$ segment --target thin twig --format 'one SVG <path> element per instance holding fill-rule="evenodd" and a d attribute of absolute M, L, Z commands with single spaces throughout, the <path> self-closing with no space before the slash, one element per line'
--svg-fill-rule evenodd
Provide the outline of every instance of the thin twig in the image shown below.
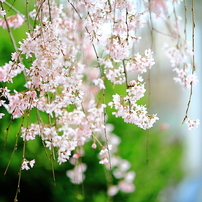
<path fill-rule="evenodd" d="M 195 23 L 194 8 L 194 0 L 192 0 L 192 10 L 191 8 L 192 14 L 192 51 L 193 55 L 192 58 L 193 62 L 192 60 L 193 64 L 192 73 L 194 73 L 195 69 L 196 71 L 195 62 Z"/>
<path fill-rule="evenodd" d="M 192 6 L 191 10 L 192 14 L 192 54 L 193 52 L 192 61 L 192 74 L 194 73 L 196 69 L 195 64 L 195 23 L 194 8 L 194 0 L 192 0 Z M 188 101 L 186 110 L 184 119 L 183 119 L 182 123 L 184 123 L 188 117 L 188 114 L 191 102 L 193 91 L 193 82 L 191 82 L 190 85 L 190 92 L 189 99 Z"/>
<path fill-rule="evenodd" d="M 14 38 L 8 23 L 6 15 L 3 16 L 6 23 L 7 29 L 12 43 L 16 52 L 17 52 L 18 49 Z M 4 9 L 4 7 L 2 2 L 0 0 L 0 4 L 3 11 Z"/>

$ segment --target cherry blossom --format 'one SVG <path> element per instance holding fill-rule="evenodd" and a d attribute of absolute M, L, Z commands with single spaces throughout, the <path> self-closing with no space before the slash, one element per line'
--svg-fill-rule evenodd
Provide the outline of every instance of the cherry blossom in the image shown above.
<path fill-rule="evenodd" d="M 192 71 L 191 56 L 192 58 L 193 53 L 190 49 L 190 48 L 185 40 L 184 43 L 182 40 L 182 43 L 180 47 L 178 46 L 174 47 L 176 46 L 169 47 L 166 43 L 164 46 L 164 50 L 166 55 L 169 59 L 173 68 L 173 71 L 176 72 L 177 76 L 178 77 L 174 77 L 174 81 L 182 86 L 184 90 L 191 87 L 191 85 L 195 85 L 198 81 L 196 74 Z"/>
<path fill-rule="evenodd" d="M 147 110 L 145 106 L 138 105 L 136 104 L 136 100 L 130 103 L 130 97 L 129 95 L 121 99 L 120 95 L 116 94 L 117 95 L 113 95 L 113 102 L 110 102 L 109 105 L 110 107 L 114 107 L 116 110 L 117 111 L 112 113 L 117 117 L 122 117 L 126 123 L 132 123 L 145 130 L 152 127 L 155 122 L 159 119 L 156 114 L 150 115 L 147 112 Z"/>
<path fill-rule="evenodd" d="M 117 194 L 119 190 L 118 186 L 117 186 L 113 185 L 115 186 L 110 186 L 108 191 L 108 195 L 111 196 L 113 196 Z"/>
<path fill-rule="evenodd" d="M 0 16 L 5 16 L 6 15 L 6 11 L 1 8 L 0 9 Z"/>
<path fill-rule="evenodd" d="M 94 142 L 91 147 L 94 149 L 98 148 L 97 147 L 96 143 Z"/>
<path fill-rule="evenodd" d="M 31 168 L 33 168 L 35 163 L 35 159 L 34 159 L 30 161 L 29 161 L 25 159 L 23 159 L 22 166 L 21 165 L 22 170 L 29 170 L 31 166 Z"/>
<path fill-rule="evenodd" d="M 160 17 L 164 17 L 164 13 L 167 13 L 168 12 L 167 9 L 168 6 L 166 5 L 167 1 L 168 0 L 152 0 L 150 1 L 148 2 L 150 3 L 146 2 L 145 1 L 146 6 L 148 6 L 150 11 L 154 13 L 155 13 L 157 18 Z"/>
<path fill-rule="evenodd" d="M 40 126 L 36 124 L 33 124 L 33 122 L 29 128 L 22 128 L 22 134 L 21 136 L 25 142 L 26 139 L 26 141 L 30 140 L 34 140 L 36 137 L 36 135 L 40 135 Z"/>
<path fill-rule="evenodd" d="M 1 67 L 0 68 L 0 82 L 12 82 L 12 79 L 19 74 L 24 70 L 24 66 L 23 64 L 11 61 L 8 63 L 7 63 Z"/>
<path fill-rule="evenodd" d="M 189 118 L 187 118 L 185 122 L 188 126 L 188 130 L 192 130 L 196 128 L 198 128 L 198 127 L 200 124 L 200 120 L 198 119 L 194 120 Z"/>
<path fill-rule="evenodd" d="M 124 181 L 120 181 L 118 185 L 120 190 L 126 193 L 129 193 L 134 192 L 135 188 L 134 184 L 132 183 L 127 182 L 123 180 Z"/>
<path fill-rule="evenodd" d="M 68 170 L 66 173 L 66 174 L 70 179 L 72 183 L 77 184 L 81 184 L 85 178 L 85 177 L 84 173 L 87 168 L 86 164 L 82 163 L 77 165 L 76 165 L 73 170 Z"/>
<path fill-rule="evenodd" d="M 16 29 L 17 28 L 18 28 L 23 24 L 24 20 L 23 16 L 19 14 L 15 14 L 17 15 L 14 15 L 7 17 L 8 26 L 11 28 L 12 27 Z M 7 29 L 7 25 L 5 20 L 1 18 L 0 19 L 0 26 L 1 26 L 5 29 Z M 5 11 L 1 11 L 1 15 L 5 15 L 6 14 Z"/>
<path fill-rule="evenodd" d="M 176 7 L 182 0 L 153 0 L 140 4 L 132 0 L 112 0 L 108 1 L 92 0 L 70 1 L 65 4 L 58 4 L 53 0 L 41 2 L 36 0 L 34 9 L 28 13 L 34 22 L 34 26 L 30 23 L 30 30 L 27 30 L 25 38 L 18 42 L 15 52 L 11 53 L 11 60 L 0 67 L 0 80 L 3 84 L 0 90 L 0 98 L 4 98 L 8 101 L 1 100 L 0 103 L 14 119 L 29 117 L 32 111 L 36 111 L 38 121 L 22 124 L 20 130 L 22 140 L 32 142 L 38 137 L 42 140 L 47 150 L 55 150 L 55 159 L 59 165 L 68 161 L 75 167 L 65 173 L 72 183 L 80 184 L 85 180 L 86 163 L 81 163 L 80 158 L 84 153 L 84 145 L 89 142 L 93 151 L 98 153 L 98 162 L 111 171 L 116 183 L 111 183 L 108 187 L 108 196 L 115 196 L 119 191 L 130 193 L 135 191 L 134 181 L 135 173 L 131 168 L 131 164 L 126 159 L 122 159 L 118 154 L 118 146 L 122 140 L 113 133 L 113 126 L 107 123 L 108 107 L 113 109 L 112 115 L 122 118 L 124 122 L 133 124 L 144 130 L 150 129 L 159 118 L 156 113 L 149 115 L 146 103 L 140 105 L 138 101 L 146 95 L 146 83 L 145 74 L 155 66 L 153 50 L 147 43 L 143 50 L 139 50 L 144 39 L 141 38 L 141 29 L 146 27 L 152 12 L 170 25 L 168 19 L 168 4 L 172 2 Z M 191 59 L 194 54 L 187 41 L 180 37 L 178 30 L 180 22 L 180 17 L 176 16 L 175 21 L 172 25 L 173 38 L 179 38 L 176 45 L 165 45 L 163 49 L 170 62 L 172 69 L 175 73 L 174 81 L 179 84 L 185 89 L 191 87 L 197 83 L 197 77 L 194 71 Z M 7 10 L 2 7 L 0 13 L 5 18 L 0 18 L 0 24 L 4 29 L 17 28 L 21 26 L 26 18 L 21 14 L 6 17 Z M 18 75 L 24 77 L 23 91 L 6 87 L 8 83 L 13 83 Z M 21 170 L 28 170 L 34 166 L 35 159 L 29 161 L 24 158 L 21 166 Z M 190 131 L 199 125 L 199 120 L 186 119 L 186 123 Z M 109 92 L 108 88 L 112 84 L 114 92 Z M 48 120 L 42 119 L 41 115 L 46 116 Z M 122 90 L 116 91 L 118 84 Z M 0 119 L 6 114 L 0 113 Z M 6 1 L 0 0 L 1 4 Z"/>

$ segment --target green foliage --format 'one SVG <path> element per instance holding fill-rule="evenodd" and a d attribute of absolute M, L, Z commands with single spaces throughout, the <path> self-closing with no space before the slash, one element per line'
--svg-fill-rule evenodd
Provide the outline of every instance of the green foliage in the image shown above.
<path fill-rule="evenodd" d="M 182 178 L 182 172 L 180 169 L 180 160 L 182 149 L 180 142 L 176 141 L 170 142 L 166 140 L 167 133 L 160 131 L 144 131 L 137 128 L 132 125 L 123 123 L 121 119 L 116 119 L 111 115 L 108 120 L 116 126 L 114 133 L 121 137 L 122 141 L 119 147 L 119 155 L 123 158 L 127 159 L 132 164 L 132 168 L 136 173 L 135 185 L 136 189 L 134 193 L 130 194 L 120 193 L 115 196 L 114 200 L 108 199 L 106 194 L 107 186 L 107 180 L 105 174 L 111 175 L 105 171 L 104 166 L 99 164 L 97 157 L 99 151 L 91 148 L 91 142 L 85 146 L 85 155 L 82 159 L 82 162 L 86 163 L 88 167 L 85 173 L 85 179 L 83 185 L 75 185 L 71 184 L 66 174 L 67 169 L 72 169 L 72 165 L 67 162 L 59 166 L 55 164 L 54 170 L 56 178 L 56 187 L 54 184 L 51 165 L 40 140 L 38 139 L 27 142 L 27 147 L 26 156 L 31 159 L 36 158 L 36 164 L 33 169 L 22 172 L 21 185 L 21 191 L 19 195 L 19 201 L 27 201 L 27 197 L 31 197 L 29 201 L 40 201 L 42 197 L 43 200 L 60 202 L 67 201 L 90 201 L 101 202 L 105 201 L 128 202 L 132 201 L 151 202 L 160 202 L 158 199 L 159 194 L 166 186 L 177 183 Z M 20 137 L 17 149 L 6 175 L 1 177 L 1 181 L 4 183 L 4 187 L 1 191 L 2 201 L 9 201 L 13 200 L 17 184 L 17 178 L 22 156 L 22 141 Z M 14 120 L 10 129 L 7 145 L 1 155 L 1 173 L 3 173 L 10 158 L 11 153 L 20 124 L 20 120 Z M 4 133 L 3 129 L 7 126 L 7 117 L 1 120 L 2 127 L 1 131 L 2 137 Z M 2 143 L 4 138 L 1 138 L 1 149 Z M 9 192 L 5 188 L 10 187 Z"/>

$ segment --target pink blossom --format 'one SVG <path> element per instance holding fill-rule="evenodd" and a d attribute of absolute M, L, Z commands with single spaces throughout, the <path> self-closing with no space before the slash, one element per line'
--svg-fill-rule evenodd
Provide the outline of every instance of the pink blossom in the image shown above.
<path fill-rule="evenodd" d="M 134 181 L 136 175 L 134 171 L 128 171 L 125 176 L 124 179 L 126 182 L 131 183 Z"/>
<path fill-rule="evenodd" d="M 77 159 L 81 157 L 82 156 L 78 153 L 75 153 L 73 156 L 73 158 Z"/>
<path fill-rule="evenodd" d="M 198 127 L 200 124 L 200 120 L 199 119 L 193 120 L 189 118 L 187 118 L 185 122 L 188 126 L 188 130 L 192 130 L 196 128 L 198 128 Z"/>
<path fill-rule="evenodd" d="M 131 193 L 135 191 L 135 187 L 133 183 L 129 183 L 123 180 L 121 181 L 120 181 L 118 185 L 120 190 L 123 192 L 127 193 Z"/>
<path fill-rule="evenodd" d="M 29 161 L 25 159 L 23 159 L 22 166 L 21 165 L 22 170 L 29 170 L 30 168 L 31 167 L 32 169 L 35 163 L 35 159 L 34 159 L 30 161 Z M 30 167 L 28 166 L 29 164 L 30 166 Z"/>
<path fill-rule="evenodd" d="M 71 170 L 67 171 L 67 175 L 72 183 L 79 184 L 83 182 L 86 165 L 77 160 L 84 154 L 82 148 L 87 142 L 94 141 L 91 147 L 96 149 L 98 143 L 101 147 L 98 157 L 99 164 L 103 164 L 108 169 L 112 169 L 112 174 L 117 184 L 109 186 L 108 195 L 112 196 L 121 191 L 129 193 L 135 190 L 133 183 L 135 176 L 134 171 L 130 170 L 132 164 L 118 156 L 118 146 L 121 141 L 119 137 L 113 134 L 113 127 L 107 123 L 106 107 L 108 105 L 114 110 L 111 114 L 122 118 L 124 122 L 133 124 L 145 130 L 151 128 L 158 119 L 157 114 L 148 114 L 147 106 L 136 103 L 146 94 L 145 83 L 143 74 L 153 67 L 155 63 L 152 50 L 148 48 L 140 53 L 138 49 L 141 45 L 140 29 L 146 24 L 150 16 L 149 9 L 159 17 L 167 12 L 167 1 L 151 0 L 150 5 L 140 11 L 139 4 L 132 0 L 101 1 L 97 0 L 82 0 L 78 2 L 71 1 L 77 10 L 76 12 L 69 3 L 65 11 L 53 1 L 36 2 L 36 8 L 28 14 L 36 22 L 34 27 L 19 44 L 19 49 L 11 55 L 11 61 L 0 67 L 0 81 L 6 83 L 2 86 L 7 86 L 6 82 L 13 82 L 15 77 L 20 74 L 25 78 L 24 91 L 18 92 L 17 90 L 11 91 L 6 87 L 0 89 L 0 94 L 6 98 L 8 102 L 0 101 L 0 106 L 4 106 L 13 118 L 27 117 L 36 111 L 37 119 L 36 123 L 31 123 L 32 118 L 26 118 L 21 129 L 23 142 L 33 140 L 38 136 L 49 150 L 54 150 L 56 161 L 60 164 L 70 161 L 75 167 Z M 189 60 L 193 54 L 186 41 L 179 37 L 178 46 L 166 46 L 164 50 L 176 75 L 175 81 L 185 87 L 196 83 L 197 79 L 194 73 L 192 75 L 192 64 Z M 108 104 L 104 101 L 106 87 L 105 83 L 109 81 L 114 87 L 115 92 L 118 84 L 124 86 L 119 92 L 124 92 L 120 95 L 116 91 Z M 17 14 L 7 18 L 9 27 L 17 28 L 22 25 L 24 20 L 22 15 Z M 29 161 L 23 158 L 22 169 L 28 170 L 34 166 L 35 160 Z M 193 120 L 187 119 L 187 123 L 190 130 L 199 125 L 199 120 Z M 7 28 L 6 22 L 2 17 L 0 24 L 3 28 Z M 0 15 L 5 16 L 5 11 L 0 9 Z M 0 119 L 5 114 L 0 113 Z M 26 67 L 21 63 L 25 61 Z M 150 43 L 145 45 L 149 47 Z M 44 117 L 48 117 L 47 121 Z M 180 2 L 179 0 L 173 2 Z"/>
<path fill-rule="evenodd" d="M 149 48 L 147 51 L 146 49 L 144 55 L 139 55 L 141 54 L 137 53 L 131 58 L 127 61 L 126 65 L 127 71 L 131 72 L 140 73 L 142 74 L 143 73 L 147 72 L 147 69 L 151 69 L 151 68 L 155 63 L 153 57 L 153 53 Z"/>
<path fill-rule="evenodd" d="M 27 160 L 23 160 L 22 167 L 21 165 L 22 170 L 26 169 L 24 170 L 29 170 L 30 169 L 28 165 L 29 162 Z"/>
<path fill-rule="evenodd" d="M 14 15 L 7 17 L 8 26 L 11 28 L 11 27 L 15 28 L 15 29 L 19 27 L 23 24 L 24 20 L 22 16 L 18 14 L 17 14 L 15 15 Z M 1 26 L 5 29 L 7 29 L 7 25 L 5 20 L 4 19 L 0 19 L 0 26 Z"/>
<path fill-rule="evenodd" d="M 120 60 L 128 57 L 129 55 L 129 47 L 126 43 L 122 43 L 117 40 L 119 39 L 110 39 L 108 43 L 107 43 L 108 45 L 106 46 L 107 54 L 108 52 L 111 58 L 116 60 L 116 59 Z"/>
<path fill-rule="evenodd" d="M 96 143 L 94 142 L 91 147 L 94 149 L 98 148 L 97 147 Z"/>
<path fill-rule="evenodd" d="M 99 79 L 94 79 L 93 82 L 95 85 L 99 87 L 99 89 L 105 89 L 105 87 L 104 83 L 102 79 L 98 78 Z"/>
<path fill-rule="evenodd" d="M 99 164 L 105 164 L 109 163 L 109 160 L 105 157 L 99 161 Z"/>
<path fill-rule="evenodd" d="M 72 170 L 68 170 L 66 173 L 66 174 L 70 179 L 72 183 L 77 184 L 81 184 L 85 178 L 84 172 L 85 172 L 87 167 L 86 164 L 82 163 L 77 165 L 76 165 L 74 169 Z"/>
<path fill-rule="evenodd" d="M 39 125 L 35 124 L 30 124 L 32 125 L 28 128 L 23 128 L 21 129 L 22 133 L 21 137 L 22 137 L 24 141 L 33 140 L 35 139 L 36 135 L 40 135 L 41 130 Z"/>
<path fill-rule="evenodd" d="M 167 14 L 168 12 L 168 6 L 166 2 L 168 1 L 166 0 L 151 0 L 150 2 L 149 0 L 148 6 L 151 12 L 155 13 L 157 17 L 162 17 L 164 13 Z"/>
<path fill-rule="evenodd" d="M 35 163 L 35 159 L 34 159 L 30 161 L 29 162 L 30 166 L 32 169 Z"/>
<path fill-rule="evenodd" d="M 18 118 L 24 114 L 24 110 L 29 109 L 31 109 L 36 106 L 36 102 L 35 98 L 36 96 L 36 92 L 34 92 L 31 90 L 24 93 L 19 93 L 15 91 L 15 94 L 13 95 L 8 95 L 9 103 L 6 107 L 9 112 L 12 113 L 14 118 Z"/>
<path fill-rule="evenodd" d="M 105 147 L 100 151 L 99 155 L 101 155 L 101 156 L 106 154 L 112 149 L 112 145 L 109 145 Z"/>
<path fill-rule="evenodd" d="M 10 61 L 10 62 L 5 64 L 4 66 L 0 67 L 0 82 L 12 82 L 12 79 L 23 71 L 25 67 L 24 66 L 23 64 L 15 62 Z"/>
<path fill-rule="evenodd" d="M 117 194 L 119 190 L 119 187 L 117 186 L 110 186 L 108 190 L 108 194 L 109 196 L 113 196 Z"/>
<path fill-rule="evenodd" d="M 6 15 L 6 11 L 1 8 L 0 9 L 0 16 L 5 16 Z"/>

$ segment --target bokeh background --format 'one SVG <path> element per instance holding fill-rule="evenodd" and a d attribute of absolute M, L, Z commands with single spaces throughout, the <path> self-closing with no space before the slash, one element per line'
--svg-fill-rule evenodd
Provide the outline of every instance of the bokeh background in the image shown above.
<path fill-rule="evenodd" d="M 189 94 L 183 91 L 173 80 L 173 73 L 169 62 L 162 53 L 161 48 L 165 39 L 160 35 L 154 33 L 154 41 L 153 50 L 156 52 L 155 56 L 156 64 L 146 77 L 147 81 L 147 96 L 143 99 L 141 99 L 140 104 L 147 104 L 151 113 L 157 113 L 160 120 L 156 123 L 154 128 L 146 131 L 142 130 L 131 124 L 126 124 L 120 119 L 110 115 L 111 109 L 107 108 L 108 116 L 108 122 L 114 125 L 114 133 L 120 137 L 122 141 L 119 147 L 119 155 L 131 163 L 131 170 L 135 170 L 136 176 L 134 183 L 136 188 L 134 192 L 129 194 L 119 192 L 111 201 L 124 202 L 202 202 L 199 198 L 200 190 L 202 186 L 201 179 L 202 156 L 201 145 L 201 127 L 192 132 L 188 132 L 185 125 L 182 125 L 182 120 L 184 116 Z M 106 171 L 103 166 L 99 164 L 99 160 L 97 157 L 99 151 L 92 150 L 91 143 L 85 145 L 85 154 L 81 161 L 87 164 L 87 169 L 84 182 L 80 185 L 76 185 L 72 184 L 66 175 L 66 171 L 74 167 L 68 162 L 61 165 L 54 163 L 54 170 L 56 178 L 56 186 L 54 184 L 51 166 L 40 140 L 37 139 L 28 143 L 26 153 L 28 158 L 33 159 L 37 161 L 33 169 L 22 172 L 20 191 L 18 198 L 20 202 L 34 202 L 38 201 L 57 202 L 81 201 L 104 202 L 109 200 L 106 194 L 107 187 L 106 178 Z M 0 194 L 0 202 L 8 202 L 13 201 L 18 183 L 18 172 L 20 168 L 23 142 L 20 138 L 12 160 L 10 156 L 13 151 L 18 131 L 21 123 L 21 119 L 14 119 L 9 128 L 8 138 L 6 135 L 6 130 L 11 120 L 10 115 L 6 115 L 0 121 L 0 181 L 1 185 Z M 200 68 L 201 60 L 201 32 L 202 28 L 200 22 L 202 18 L 201 12 L 202 4 L 199 0 L 195 1 L 196 31 L 196 60 L 198 69 L 197 72 L 202 81 Z M 0 67 L 10 60 L 10 55 L 14 50 L 7 31 L 0 27 Z M 191 107 L 193 117 L 201 118 L 201 83 L 200 81 L 194 91 Z M 5 84 L 14 90 L 23 91 L 24 80 L 23 75 L 18 75 L 12 84 Z M 22 40 L 26 35 L 27 26 L 25 22 L 23 26 L 12 31 L 16 41 Z M 9 2 L 23 14 L 25 10 L 25 2 L 21 0 L 11 1 Z M 145 27 L 141 33 L 144 37 L 144 43 L 141 43 L 142 48 L 147 47 L 150 42 L 150 36 L 148 36 L 148 31 Z M 111 87 L 109 83 L 107 90 L 111 94 L 114 92 L 120 92 L 124 89 Z M 16 14 L 16 12 L 6 7 L 8 15 Z M 191 192 L 192 198 L 188 199 L 188 195 L 183 198 L 192 189 L 199 191 Z M 191 30 L 191 20 L 190 16 L 186 30 Z M 10 159 L 11 162 L 6 175 L 3 175 Z M 34 1 L 30 1 L 30 11 L 33 6 Z M 110 101 L 111 97 L 107 96 L 105 101 Z M 6 111 L 2 106 L 0 112 Z M 32 120 L 36 119 L 33 112 Z M 183 16 L 183 9 L 180 11 Z M 4 85 L 0 83 L 0 88 Z M 6 148 L 4 144 L 6 140 Z M 199 187 L 195 189 L 193 187 Z"/>

